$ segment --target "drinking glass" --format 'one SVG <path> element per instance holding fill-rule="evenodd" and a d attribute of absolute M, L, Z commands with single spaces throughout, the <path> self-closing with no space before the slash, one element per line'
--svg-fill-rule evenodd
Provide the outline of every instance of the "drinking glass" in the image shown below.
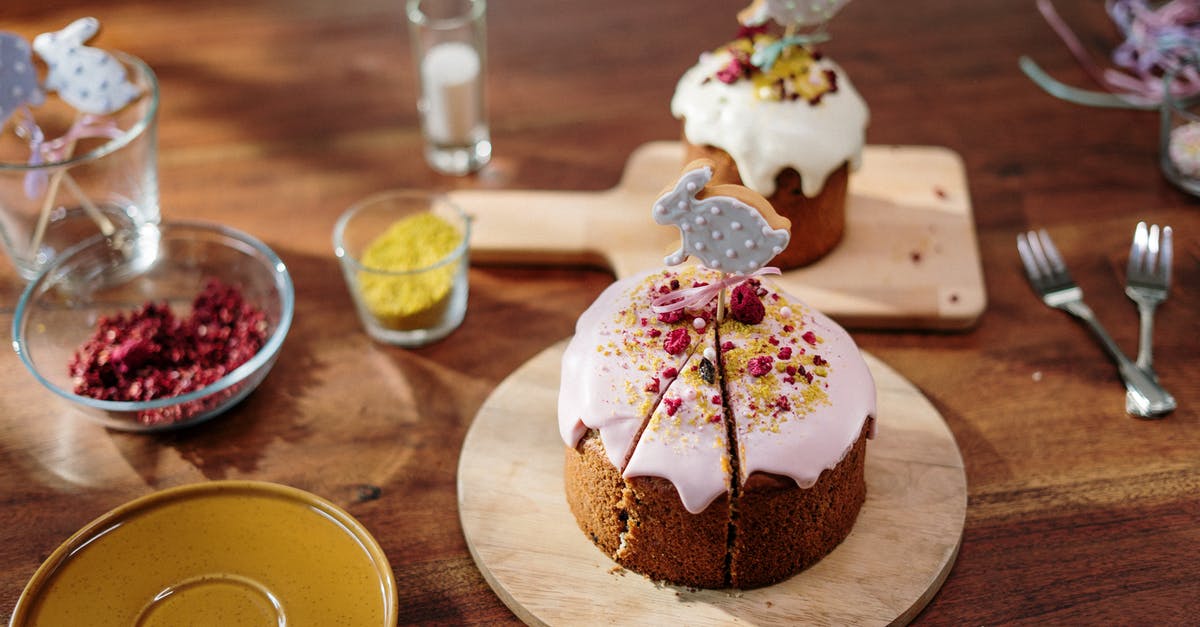
<path fill-rule="evenodd" d="M 1175 72 L 1169 72 L 1164 78 L 1164 92 L 1161 109 L 1160 152 L 1160 163 L 1165 176 L 1179 187 L 1193 195 L 1200 196 L 1200 94 L 1185 97 L 1172 93 L 1172 87 L 1175 82 Z"/>
<path fill-rule="evenodd" d="M 416 70 L 419 110 L 427 163 L 443 174 L 464 175 L 482 168 L 490 159 L 492 150 L 485 106 L 486 48 L 485 0 L 408 0 L 407 12 Z"/>
<path fill-rule="evenodd" d="M 349 208 L 336 223 L 333 235 L 334 252 L 340 263 L 360 321 L 369 335 L 377 341 L 407 347 L 421 346 L 446 337 L 462 323 L 467 308 L 470 221 L 467 215 L 443 194 L 418 190 L 394 190 L 373 195 Z"/>
<path fill-rule="evenodd" d="M 160 221 L 156 128 L 159 97 L 156 76 L 146 63 L 130 54 L 112 53 L 125 67 L 128 79 L 141 93 L 124 108 L 105 116 L 83 115 L 51 94 L 43 104 L 16 112 L 0 134 L 0 236 L 5 252 L 25 280 L 33 279 L 50 260 L 65 250 L 99 233 L 107 237 L 112 247 L 133 255 L 150 254 L 157 249 L 157 226 Z M 32 151 L 38 145 L 51 147 L 49 153 Z"/>

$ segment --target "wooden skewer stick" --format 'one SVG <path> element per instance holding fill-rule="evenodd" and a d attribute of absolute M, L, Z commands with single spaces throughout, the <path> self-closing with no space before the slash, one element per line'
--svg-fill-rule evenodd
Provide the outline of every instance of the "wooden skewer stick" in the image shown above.
<path fill-rule="evenodd" d="M 64 169 L 63 174 L 63 181 L 80 202 L 86 212 L 96 223 L 101 232 L 107 237 L 113 235 L 115 228 L 111 221 L 105 216 L 96 204 L 87 196 L 85 192 L 74 179 Z"/>
<path fill-rule="evenodd" d="M 67 171 L 66 166 L 55 171 L 49 182 L 31 244 L 30 250 L 36 253 L 42 242 L 57 195 L 60 186 L 65 180 L 83 207 L 85 212 L 96 222 L 99 229 L 106 237 L 110 236 L 116 231 L 112 223 L 91 200 Z M 65 154 L 69 156 L 73 154 L 76 140 L 72 139 Z M 80 116 L 76 115 L 75 124 L 79 122 Z"/>

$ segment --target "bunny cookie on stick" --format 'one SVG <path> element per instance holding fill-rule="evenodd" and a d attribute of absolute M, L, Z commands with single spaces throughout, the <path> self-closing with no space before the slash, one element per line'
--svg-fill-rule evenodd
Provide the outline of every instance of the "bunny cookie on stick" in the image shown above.
<path fill-rule="evenodd" d="M 140 90 L 128 81 L 126 70 L 114 56 L 104 50 L 84 45 L 99 32 L 99 21 L 92 17 L 84 17 L 73 22 L 62 30 L 38 35 L 33 42 L 33 50 L 47 63 L 48 73 L 43 85 L 47 91 L 57 91 L 63 100 L 81 112 L 101 115 L 113 113 L 127 105 L 140 94 Z"/>
<path fill-rule="evenodd" d="M 711 269 L 746 274 L 756 272 L 785 248 L 790 238 L 790 221 L 776 213 L 765 197 L 743 186 L 730 184 L 709 185 L 715 168 L 711 161 L 700 159 L 685 166 L 683 174 L 675 186 L 660 197 L 654 205 L 654 218 L 657 223 L 678 226 L 683 240 L 679 249 L 664 259 L 668 265 L 679 265 L 689 256 L 695 256 Z"/>
<path fill-rule="evenodd" d="M 682 242 L 679 248 L 664 259 L 666 265 L 677 265 L 694 255 L 705 267 L 723 272 L 724 278 L 716 284 L 673 293 L 668 298 L 653 304 L 656 312 L 694 306 L 699 301 L 718 297 L 718 319 L 723 317 L 725 288 L 734 286 L 760 274 L 779 273 L 779 269 L 766 267 L 767 263 L 786 248 L 790 238 L 790 220 L 777 214 L 763 196 L 743 186 L 731 184 L 710 185 L 715 165 L 705 158 L 687 164 L 679 181 L 654 203 L 653 216 L 658 224 L 677 226 L 680 230 Z"/>
<path fill-rule="evenodd" d="M 46 91 L 55 91 L 67 103 L 80 112 L 66 137 L 66 148 L 62 157 L 69 158 L 77 139 L 88 136 L 111 136 L 119 131 L 95 120 L 94 116 L 107 115 L 120 110 L 140 95 L 141 91 L 129 81 L 125 68 L 114 56 L 104 50 L 84 45 L 99 31 L 99 21 L 92 17 L 85 17 L 73 22 L 61 30 L 38 35 L 33 41 L 33 49 L 49 68 L 43 86 Z M 65 182 L 106 237 L 114 233 L 113 225 L 86 195 L 64 169 L 59 169 L 52 176 L 33 239 L 32 250 L 39 248 L 60 184 Z"/>

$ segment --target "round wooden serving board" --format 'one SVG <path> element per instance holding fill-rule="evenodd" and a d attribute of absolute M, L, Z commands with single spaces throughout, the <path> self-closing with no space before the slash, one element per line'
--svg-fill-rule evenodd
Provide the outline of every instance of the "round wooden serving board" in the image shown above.
<path fill-rule="evenodd" d="M 526 623 L 538 625 L 609 624 L 668 624 L 707 625 L 787 623 L 858 624 L 906 624 L 928 603 L 948 574 L 956 557 L 963 530 L 967 498 L 964 465 L 952 434 L 938 412 L 910 382 L 871 355 L 865 355 L 878 389 L 877 434 L 868 445 L 866 472 L 868 497 L 850 537 L 818 564 L 781 583 L 756 590 L 699 590 L 656 583 L 616 565 L 579 530 L 564 498 L 562 473 L 563 446 L 555 423 L 562 342 L 537 355 L 504 381 L 483 405 L 465 439 L 458 470 L 458 500 L 465 539 L 482 574 L 507 606 Z"/>

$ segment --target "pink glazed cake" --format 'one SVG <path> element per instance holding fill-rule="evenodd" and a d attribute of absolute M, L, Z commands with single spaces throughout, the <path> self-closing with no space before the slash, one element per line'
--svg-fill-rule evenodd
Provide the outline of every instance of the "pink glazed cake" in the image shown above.
<path fill-rule="evenodd" d="M 718 281 L 721 273 L 692 265 L 646 273 L 615 282 L 583 313 L 563 358 L 558 418 L 565 449 L 566 497 L 579 526 L 602 551 L 622 566 L 656 580 L 700 588 L 754 588 L 784 580 L 827 555 L 850 533 L 865 498 L 864 464 L 866 440 L 872 436 L 875 411 L 875 384 L 855 343 L 838 324 L 762 279 L 751 279 L 732 289 L 723 321 L 716 323 L 715 304 L 656 315 L 651 302 L 671 292 Z"/>

